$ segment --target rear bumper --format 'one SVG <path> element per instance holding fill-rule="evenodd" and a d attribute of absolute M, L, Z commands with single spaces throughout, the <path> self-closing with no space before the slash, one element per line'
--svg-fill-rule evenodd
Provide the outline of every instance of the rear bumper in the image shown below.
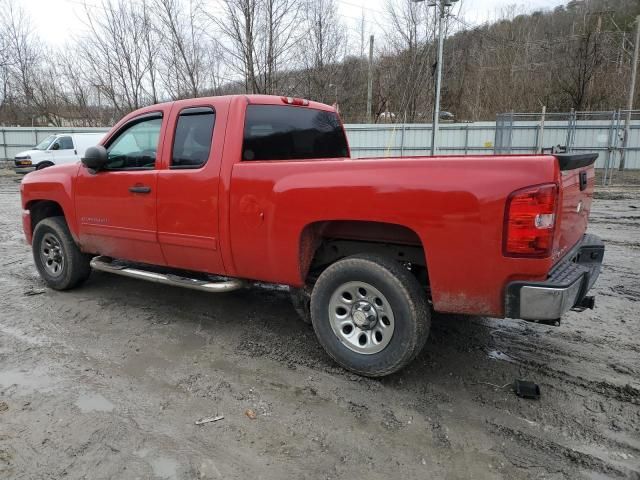
<path fill-rule="evenodd" d="M 580 307 L 586 305 L 585 298 L 599 276 L 603 260 L 605 248 L 601 239 L 597 235 L 584 235 L 582 239 L 562 261 L 553 267 L 547 280 L 540 282 L 517 281 L 509 284 L 506 291 L 506 303 L 505 307 L 506 317 L 530 320 L 557 320 L 567 311 L 575 307 Z"/>

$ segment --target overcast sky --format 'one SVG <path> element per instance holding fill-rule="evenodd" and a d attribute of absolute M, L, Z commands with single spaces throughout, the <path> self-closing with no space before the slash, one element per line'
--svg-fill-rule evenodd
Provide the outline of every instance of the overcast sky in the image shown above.
<path fill-rule="evenodd" d="M 57 46 L 62 46 L 70 36 L 83 32 L 81 19 L 84 15 L 83 0 L 18 0 L 20 4 L 28 11 L 34 22 L 35 29 L 41 38 L 48 43 Z M 502 8 L 512 5 L 516 5 L 523 11 L 530 11 L 536 9 L 550 9 L 562 4 L 566 4 L 568 0 L 462 0 L 461 14 L 468 23 L 477 24 L 496 18 Z M 354 30 L 363 11 L 367 20 L 367 29 L 374 34 L 380 29 L 381 18 L 388 0 L 337 0 L 341 14 L 348 28 Z M 100 0 L 87 0 L 87 4 L 100 5 Z M 212 8 L 217 4 L 217 0 L 204 0 L 211 2 Z M 100 14 L 100 8 L 92 8 L 96 15 Z"/>

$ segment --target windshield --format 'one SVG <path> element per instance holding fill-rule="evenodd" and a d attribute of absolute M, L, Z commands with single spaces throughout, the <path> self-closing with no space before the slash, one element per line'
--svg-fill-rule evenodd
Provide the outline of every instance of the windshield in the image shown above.
<path fill-rule="evenodd" d="M 51 144 L 55 139 L 56 137 L 55 135 L 51 135 L 47 137 L 41 142 L 36 146 L 33 148 L 36 150 L 46 150 Z"/>

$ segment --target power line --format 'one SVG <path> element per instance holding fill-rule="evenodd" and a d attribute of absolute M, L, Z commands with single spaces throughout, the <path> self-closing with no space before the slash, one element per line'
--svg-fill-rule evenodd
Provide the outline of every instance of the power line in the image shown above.
<path fill-rule="evenodd" d="M 337 2 L 354 7 L 372 12 L 385 15 L 387 13 L 380 10 L 369 7 L 362 5 L 353 3 L 346 0 L 336 0 Z"/>

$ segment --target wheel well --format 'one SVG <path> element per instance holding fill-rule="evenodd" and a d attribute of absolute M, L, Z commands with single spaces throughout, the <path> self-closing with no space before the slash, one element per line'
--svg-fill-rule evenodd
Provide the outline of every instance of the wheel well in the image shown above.
<path fill-rule="evenodd" d="M 373 253 L 385 255 L 407 265 L 425 287 L 429 284 L 426 254 L 420 238 L 413 230 L 401 225 L 382 222 L 358 221 L 325 221 L 312 224 L 307 226 L 302 233 L 300 247 L 300 261 L 302 278 L 308 283 L 313 284 L 322 271 L 337 260 L 351 255 L 363 253 Z"/>
<path fill-rule="evenodd" d="M 61 206 L 56 202 L 48 200 L 37 200 L 30 202 L 27 207 L 30 212 L 32 232 L 40 221 L 46 218 L 58 216 L 64 216 L 64 212 Z"/>

